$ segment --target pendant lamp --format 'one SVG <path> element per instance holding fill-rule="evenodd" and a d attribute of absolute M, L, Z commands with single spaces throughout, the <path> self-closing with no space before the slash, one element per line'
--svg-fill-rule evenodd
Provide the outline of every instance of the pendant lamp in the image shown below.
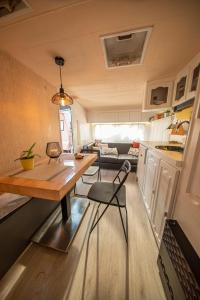
<path fill-rule="evenodd" d="M 68 106 L 73 104 L 73 100 L 71 96 L 70 96 L 66 93 L 65 92 L 62 83 L 62 74 L 61 69 L 64 65 L 64 59 L 61 57 L 55 57 L 55 63 L 59 66 L 60 74 L 60 87 L 59 92 L 54 95 L 51 100 L 53 104 L 59 105 L 62 106 Z"/>

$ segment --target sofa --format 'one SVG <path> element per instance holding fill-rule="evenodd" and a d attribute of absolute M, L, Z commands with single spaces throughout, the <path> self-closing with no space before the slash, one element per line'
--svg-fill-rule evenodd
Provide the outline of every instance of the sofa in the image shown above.
<path fill-rule="evenodd" d="M 131 143 L 107 143 L 109 148 L 117 148 L 118 152 L 118 155 L 106 154 L 108 155 L 103 155 L 100 150 L 97 150 L 94 143 L 89 143 L 91 144 L 84 145 L 82 148 L 81 152 L 84 153 L 96 153 L 98 154 L 98 158 L 94 163 L 93 165 L 98 165 L 100 162 L 100 167 L 104 169 L 119 169 L 125 160 L 129 160 L 131 164 L 131 170 L 136 173 L 137 167 L 138 158 L 139 157 L 128 154 L 129 150 L 132 145 Z"/>

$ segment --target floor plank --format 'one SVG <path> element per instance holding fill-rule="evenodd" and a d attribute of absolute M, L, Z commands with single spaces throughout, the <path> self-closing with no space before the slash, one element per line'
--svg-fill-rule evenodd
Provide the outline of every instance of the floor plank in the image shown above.
<path fill-rule="evenodd" d="M 127 190 L 127 203 L 129 226 L 129 242 L 127 247 L 124 237 L 117 208 L 110 207 L 99 224 L 89 236 L 89 230 L 95 211 L 95 204 L 91 204 L 86 214 L 79 230 L 73 242 L 68 254 L 62 253 L 33 244 L 27 250 L 9 271 L 0 283 L 0 299 L 16 299 L 24 300 L 28 299 L 47 300 L 59 300 L 63 299 L 76 300 L 113 300 L 128 300 L 160 300 L 165 299 L 159 276 L 156 262 L 158 251 L 143 204 L 140 199 L 136 181 L 135 174 L 130 174 L 126 184 Z M 103 180 L 109 181 L 113 179 L 114 171 L 103 170 Z M 82 185 L 80 181 L 77 186 L 78 192 L 86 195 L 89 185 Z"/>

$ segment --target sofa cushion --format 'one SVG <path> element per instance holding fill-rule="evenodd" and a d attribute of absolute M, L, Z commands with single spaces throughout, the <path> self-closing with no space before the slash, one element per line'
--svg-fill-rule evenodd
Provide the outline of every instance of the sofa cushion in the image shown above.
<path fill-rule="evenodd" d="M 114 148 L 115 146 L 117 149 L 119 154 L 127 154 L 132 144 L 130 143 L 108 143 L 108 147 Z"/>
<path fill-rule="evenodd" d="M 128 154 L 134 156 L 138 156 L 139 154 L 139 148 L 136 148 L 130 147 Z"/>
<path fill-rule="evenodd" d="M 95 147 L 99 147 L 99 146 L 102 142 L 102 140 L 100 139 L 95 139 L 94 145 Z"/>
<path fill-rule="evenodd" d="M 118 151 L 116 147 L 115 148 L 103 147 L 101 150 L 101 154 L 104 155 L 114 155 L 118 156 Z"/>
<path fill-rule="evenodd" d="M 120 161 L 124 160 L 128 160 L 131 164 L 136 164 L 138 160 L 139 159 L 135 156 L 127 154 L 119 154 L 118 159 Z"/>
<path fill-rule="evenodd" d="M 120 163 L 119 159 L 118 161 L 118 156 L 114 155 L 101 155 L 100 161 L 103 163 L 115 163 L 113 164 L 117 163 Z"/>

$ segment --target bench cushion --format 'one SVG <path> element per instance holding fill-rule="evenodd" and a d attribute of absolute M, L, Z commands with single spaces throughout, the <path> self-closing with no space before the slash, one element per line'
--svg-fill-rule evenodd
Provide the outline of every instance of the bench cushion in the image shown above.
<path fill-rule="evenodd" d="M 103 163 L 115 163 L 113 164 L 117 163 L 120 163 L 118 159 L 118 156 L 116 155 L 101 155 L 100 161 Z"/>
<path fill-rule="evenodd" d="M 127 160 L 132 164 L 136 164 L 138 160 L 139 159 L 135 156 L 128 154 L 119 154 L 118 159 L 121 161 Z"/>

